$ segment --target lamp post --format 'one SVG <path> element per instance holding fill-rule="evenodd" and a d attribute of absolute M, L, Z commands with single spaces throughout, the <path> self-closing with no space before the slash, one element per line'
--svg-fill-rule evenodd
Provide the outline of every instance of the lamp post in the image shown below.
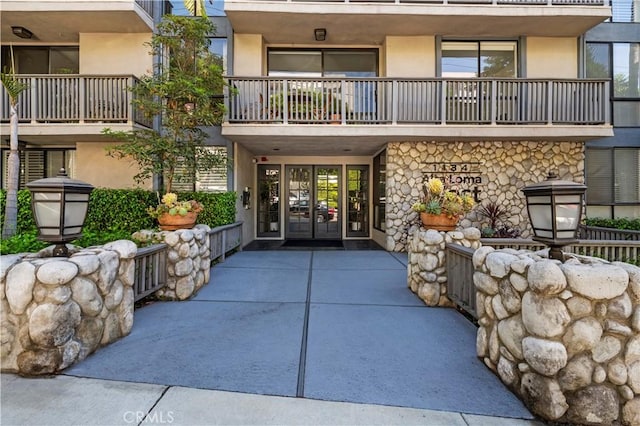
<path fill-rule="evenodd" d="M 77 180 L 68 178 L 64 168 L 62 168 L 56 177 L 42 179 L 31 182 L 26 185 L 32 193 L 32 209 L 38 230 L 38 239 L 57 244 L 53 251 L 53 256 L 68 257 L 67 243 L 80 237 L 88 209 L 89 197 L 93 188 L 90 184 Z"/>
<path fill-rule="evenodd" d="M 556 173 L 550 172 L 545 181 L 530 185 L 521 190 L 526 195 L 527 210 L 534 233 L 533 240 L 541 242 L 550 247 L 549 258 L 563 260 L 564 258 L 562 251 L 563 246 L 577 242 L 576 235 L 581 218 L 584 195 L 587 186 L 570 181 L 559 180 Z"/>

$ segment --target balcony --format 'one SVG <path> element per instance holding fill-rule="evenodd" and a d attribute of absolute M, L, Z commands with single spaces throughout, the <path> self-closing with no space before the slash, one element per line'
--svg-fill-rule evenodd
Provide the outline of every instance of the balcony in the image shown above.
<path fill-rule="evenodd" d="M 30 87 L 20 95 L 18 109 L 20 139 L 27 141 L 41 137 L 46 137 L 51 141 L 61 137 L 67 141 L 74 136 L 95 139 L 105 126 L 120 130 L 130 130 L 135 126 L 151 127 L 152 123 L 132 108 L 133 94 L 130 89 L 138 82 L 137 78 L 129 76 L 45 75 L 20 75 L 19 80 Z M 3 85 L 0 89 L 0 121 L 3 134 L 7 135 L 10 109 L 8 96 Z"/>
<path fill-rule="evenodd" d="M 76 1 L 48 0 L 30 1 L 26 0 L 2 0 L 2 26 L 0 37 L 3 42 L 16 41 L 22 41 L 11 33 L 11 26 L 20 26 L 30 29 L 39 41 L 50 43 L 78 43 L 80 33 L 142 33 L 151 32 L 154 27 L 154 14 L 164 7 L 164 1 L 139 0 Z"/>
<path fill-rule="evenodd" d="M 347 141 L 355 142 L 357 147 L 367 154 L 383 143 L 394 140 L 585 140 L 613 135 L 610 119 L 609 83 L 605 80 L 580 79 L 570 80 L 526 79 L 398 79 L 382 78 L 308 79 L 296 78 L 286 79 L 265 77 L 255 78 L 231 77 L 228 82 L 236 94 L 227 99 L 228 120 L 223 126 L 223 135 L 244 144 L 254 152 L 263 152 L 271 146 L 295 144 L 298 148 L 317 146 L 319 141 L 326 141 L 328 149 L 337 140 L 343 144 Z"/>
<path fill-rule="evenodd" d="M 327 44 L 383 44 L 386 36 L 450 35 L 460 37 L 517 37 L 521 35 L 548 37 L 576 37 L 609 18 L 611 11 L 607 0 L 369 0 L 365 1 L 351 0 L 225 0 L 225 12 L 236 33 L 261 34 L 267 44 L 286 43 L 314 43 L 313 28 L 327 28 Z"/>

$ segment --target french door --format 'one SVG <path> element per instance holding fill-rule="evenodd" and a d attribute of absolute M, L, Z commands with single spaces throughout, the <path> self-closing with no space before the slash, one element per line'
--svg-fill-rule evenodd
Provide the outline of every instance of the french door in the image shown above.
<path fill-rule="evenodd" d="M 296 166 L 286 166 L 286 188 L 282 199 L 288 198 L 288 208 L 285 212 L 285 238 L 298 239 L 341 239 L 340 201 L 341 197 L 340 190 L 341 185 L 340 166 Z"/>

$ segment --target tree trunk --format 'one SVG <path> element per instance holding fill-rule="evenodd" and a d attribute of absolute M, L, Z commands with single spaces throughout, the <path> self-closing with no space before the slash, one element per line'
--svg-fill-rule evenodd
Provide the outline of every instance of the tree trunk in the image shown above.
<path fill-rule="evenodd" d="M 2 239 L 13 237 L 17 232 L 17 212 L 18 208 L 17 201 L 17 194 L 19 183 L 19 177 L 20 161 L 18 147 L 18 123 L 17 104 L 10 104 L 10 151 L 8 161 L 8 174 L 4 224 L 2 232 Z"/>

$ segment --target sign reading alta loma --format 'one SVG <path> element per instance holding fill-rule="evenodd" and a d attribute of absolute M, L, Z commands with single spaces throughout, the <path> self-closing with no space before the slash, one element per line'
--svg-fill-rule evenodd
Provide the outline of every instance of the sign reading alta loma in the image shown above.
<path fill-rule="evenodd" d="M 424 182 L 432 178 L 438 178 L 442 180 L 446 186 L 456 188 L 462 193 L 469 193 L 473 195 L 475 201 L 479 203 L 479 195 L 482 191 L 481 188 L 484 184 L 480 169 L 481 162 L 427 162 L 423 171 L 423 176 Z"/>

